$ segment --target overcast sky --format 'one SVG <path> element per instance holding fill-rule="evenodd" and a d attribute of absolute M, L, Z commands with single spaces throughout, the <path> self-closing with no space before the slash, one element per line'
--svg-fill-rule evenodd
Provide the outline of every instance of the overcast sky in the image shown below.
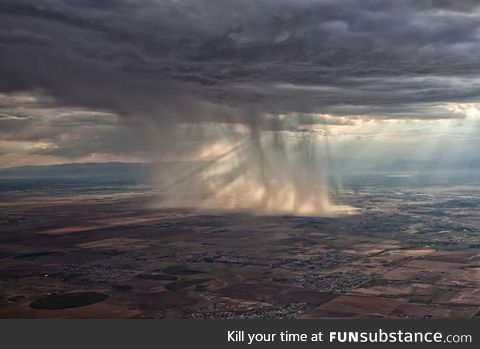
<path fill-rule="evenodd" d="M 476 0 L 412 0 L 392 1 L 370 0 L 112 0 L 0 0 L 0 167 L 78 161 L 143 161 L 149 144 L 139 137 L 139 129 L 152 127 L 165 142 L 155 143 L 159 147 L 172 147 L 171 128 L 182 123 L 237 123 L 271 130 L 269 120 L 295 118 L 294 126 L 284 121 L 274 127 L 305 130 L 304 125 L 331 124 L 335 133 L 345 135 L 339 128 L 350 127 L 359 121 L 383 123 L 387 120 L 455 120 L 477 113 L 480 93 L 480 2 Z"/>

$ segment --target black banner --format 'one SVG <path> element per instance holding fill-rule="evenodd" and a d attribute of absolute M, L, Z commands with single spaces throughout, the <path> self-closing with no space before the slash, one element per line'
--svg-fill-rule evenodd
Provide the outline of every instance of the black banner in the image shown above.
<path fill-rule="evenodd" d="M 469 348 L 478 347 L 478 338 L 479 322 L 475 320 L 394 321 L 378 320 L 253 320 L 249 321 L 235 320 L 228 321 L 216 320 L 208 321 L 190 320 L 1 320 L 2 348 L 26 348 L 30 347 L 55 348 L 234 348 L 366 348 L 391 346 L 397 347 L 436 348 Z"/>

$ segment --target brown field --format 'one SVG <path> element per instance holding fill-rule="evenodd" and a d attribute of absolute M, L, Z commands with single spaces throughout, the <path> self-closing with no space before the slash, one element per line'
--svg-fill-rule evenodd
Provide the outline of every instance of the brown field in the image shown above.
<path fill-rule="evenodd" d="M 480 250 L 477 246 L 478 236 L 465 222 L 477 223 L 477 212 L 463 208 L 462 220 L 456 221 L 453 213 L 450 218 L 406 215 L 409 209 L 404 202 L 388 210 L 378 206 L 354 216 L 327 218 L 252 215 L 247 213 L 225 213 L 145 208 L 152 198 L 146 194 L 120 197 L 93 197 L 89 199 L 41 199 L 34 201 L 22 200 L 1 204 L 0 243 L 0 318 L 472 318 L 479 315 L 480 301 Z M 30 304 L 43 296 L 84 291 L 104 293 L 109 297 L 96 304 L 60 309 L 33 309 Z M 418 223 L 428 226 L 427 233 L 418 233 Z"/>

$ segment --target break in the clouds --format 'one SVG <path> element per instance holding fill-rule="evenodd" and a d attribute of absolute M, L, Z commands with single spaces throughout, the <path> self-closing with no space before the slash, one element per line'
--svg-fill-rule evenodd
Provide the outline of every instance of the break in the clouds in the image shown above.
<path fill-rule="evenodd" d="M 130 130 L 123 125 L 118 119 L 118 115 L 84 108 L 59 106 L 55 100 L 35 91 L 27 93 L 0 94 L 0 167 L 6 167 L 26 165 L 41 165 L 77 161 L 113 161 L 118 160 L 139 161 L 139 143 Z"/>
<path fill-rule="evenodd" d="M 295 129 L 299 119 L 301 124 L 350 124 L 359 119 L 443 119 L 464 117 L 447 106 L 453 103 L 477 103 L 480 93 L 480 10 L 478 0 L 418 0 L 414 1 L 350 0 L 90 0 L 0 0 L 0 92 L 3 97 L 0 108 L 1 139 L 4 154 L 9 152 L 13 144 L 33 144 L 35 155 L 59 156 L 66 159 L 77 159 L 102 152 L 132 158 L 139 149 L 126 133 L 140 125 L 151 125 L 161 132 L 163 141 L 156 139 L 164 148 L 173 135 L 163 131 L 175 123 L 245 123 L 267 129 Z M 293 126 L 289 123 L 270 123 L 277 116 L 296 118 Z M 18 97 L 22 94 L 31 98 L 42 96 L 43 100 L 35 105 Z"/>

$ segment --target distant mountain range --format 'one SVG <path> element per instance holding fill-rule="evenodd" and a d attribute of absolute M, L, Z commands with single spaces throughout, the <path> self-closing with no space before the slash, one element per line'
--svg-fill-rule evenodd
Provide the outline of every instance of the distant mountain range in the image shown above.
<path fill-rule="evenodd" d="M 480 160 L 476 159 L 461 160 L 453 159 L 447 160 L 429 160 L 407 161 L 388 161 L 372 166 L 371 169 L 375 171 L 382 171 L 387 172 L 391 171 L 396 172 L 402 172 L 445 171 L 449 172 L 462 171 L 474 171 L 480 169 Z"/>
<path fill-rule="evenodd" d="M 78 163 L 54 165 L 42 166 L 26 166 L 4 169 L 0 169 L 0 178 L 62 178 L 107 177 L 142 177 L 146 175 L 149 164 L 139 163 L 108 162 L 110 163 Z"/>
<path fill-rule="evenodd" d="M 26 166 L 4 169 L 0 169 L 0 178 L 91 178 L 95 177 L 136 178 L 146 178 L 152 169 L 159 169 L 163 167 L 168 172 L 185 166 L 192 165 L 194 162 L 171 162 L 149 163 L 132 163 L 110 162 L 108 163 L 77 163 L 42 166 Z M 466 161 L 459 160 L 450 162 L 428 161 L 388 161 L 381 163 L 357 164 L 355 173 L 388 173 L 390 172 L 401 173 L 440 171 L 454 172 L 457 171 L 471 171 L 475 172 L 480 169 L 480 160 L 470 160 Z M 352 175 L 351 171 L 347 173 L 339 161 L 336 167 L 337 171 L 344 175 Z"/>

